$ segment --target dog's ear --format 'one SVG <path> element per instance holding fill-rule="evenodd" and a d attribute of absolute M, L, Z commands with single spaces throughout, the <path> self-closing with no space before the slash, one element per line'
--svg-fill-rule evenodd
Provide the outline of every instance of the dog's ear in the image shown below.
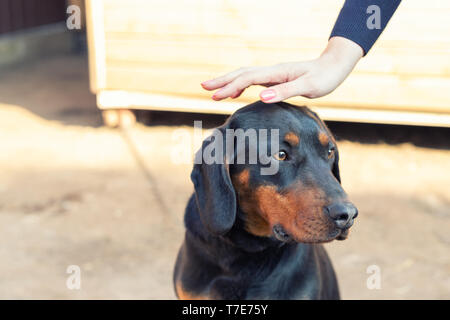
<path fill-rule="evenodd" d="M 336 148 L 334 163 L 333 162 L 332 172 L 336 179 L 341 183 L 340 173 L 339 166 L 339 154 L 337 149 Z"/>
<path fill-rule="evenodd" d="M 222 235 L 228 232 L 234 224 L 237 210 L 235 191 L 231 181 L 229 170 L 229 161 L 232 159 L 227 159 L 226 148 L 226 135 L 225 126 L 215 129 L 213 134 L 203 142 L 202 146 L 197 153 L 193 170 L 191 174 L 191 179 L 194 184 L 196 201 L 199 211 L 201 221 L 210 232 L 216 235 Z M 213 154 L 213 159 L 206 159 L 207 156 Z"/>

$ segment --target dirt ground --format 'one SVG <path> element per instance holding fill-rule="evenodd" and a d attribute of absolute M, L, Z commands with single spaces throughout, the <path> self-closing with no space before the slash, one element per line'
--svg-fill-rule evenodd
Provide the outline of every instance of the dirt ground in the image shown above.
<path fill-rule="evenodd" d="M 170 299 L 174 298 L 171 278 L 175 257 L 183 237 L 182 217 L 185 204 L 193 189 L 189 177 L 191 164 L 175 164 L 171 159 L 174 131 L 182 128 L 192 133 L 192 119 L 209 121 L 212 125 L 221 123 L 221 117 L 167 113 L 155 113 L 151 125 L 139 124 L 125 133 L 102 126 L 100 112 L 96 109 L 94 96 L 89 93 L 86 56 L 65 56 L 49 58 L 2 72 L 0 80 L 0 298 L 73 299 Z M 360 213 L 348 240 L 325 245 L 337 271 L 343 299 L 450 299 L 450 135 L 448 130 L 340 124 L 330 124 L 340 137 L 341 171 L 344 186 Z M 81 269 L 81 290 L 69 290 L 66 285 L 68 265 L 78 265 Z M 368 289 L 366 283 L 368 276 L 367 267 L 377 265 L 381 272 L 381 289 Z"/>

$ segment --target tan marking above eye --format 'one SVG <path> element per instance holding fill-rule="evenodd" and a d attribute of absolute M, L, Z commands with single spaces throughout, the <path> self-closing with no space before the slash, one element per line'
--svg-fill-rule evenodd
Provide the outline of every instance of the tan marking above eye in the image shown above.
<path fill-rule="evenodd" d="M 300 141 L 300 137 L 296 134 L 293 132 L 289 132 L 285 135 L 284 139 L 292 146 L 298 146 Z"/>
<path fill-rule="evenodd" d="M 323 146 L 328 146 L 329 142 L 329 138 L 327 134 L 323 132 L 319 132 L 318 137 L 318 138 L 320 142 Z"/>

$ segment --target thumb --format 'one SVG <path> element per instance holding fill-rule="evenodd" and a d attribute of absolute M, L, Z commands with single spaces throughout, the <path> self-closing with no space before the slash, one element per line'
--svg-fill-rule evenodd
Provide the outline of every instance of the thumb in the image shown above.
<path fill-rule="evenodd" d="M 260 93 L 260 97 L 263 102 L 268 103 L 273 103 L 281 101 L 301 94 L 301 86 L 302 88 L 300 81 L 295 81 L 288 82 L 270 87 L 264 90 Z"/>

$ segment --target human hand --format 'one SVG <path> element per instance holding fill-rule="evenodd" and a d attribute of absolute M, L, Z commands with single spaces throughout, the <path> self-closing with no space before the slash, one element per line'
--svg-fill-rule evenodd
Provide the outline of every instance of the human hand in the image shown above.
<path fill-rule="evenodd" d="M 263 90 L 260 94 L 261 101 L 269 103 L 278 102 L 294 96 L 302 96 L 308 98 L 317 98 L 325 95 L 331 92 L 339 86 L 351 72 L 356 64 L 363 55 L 363 50 L 359 45 L 350 40 L 340 37 L 334 37 L 329 40 L 327 47 L 319 58 L 310 61 L 283 63 L 271 66 L 241 68 L 225 75 L 202 83 L 203 88 L 207 90 L 213 90 L 220 89 L 213 94 L 212 99 L 218 101 L 229 97 L 236 98 L 240 96 L 246 88 L 252 85 L 262 85 L 270 88 Z"/>

